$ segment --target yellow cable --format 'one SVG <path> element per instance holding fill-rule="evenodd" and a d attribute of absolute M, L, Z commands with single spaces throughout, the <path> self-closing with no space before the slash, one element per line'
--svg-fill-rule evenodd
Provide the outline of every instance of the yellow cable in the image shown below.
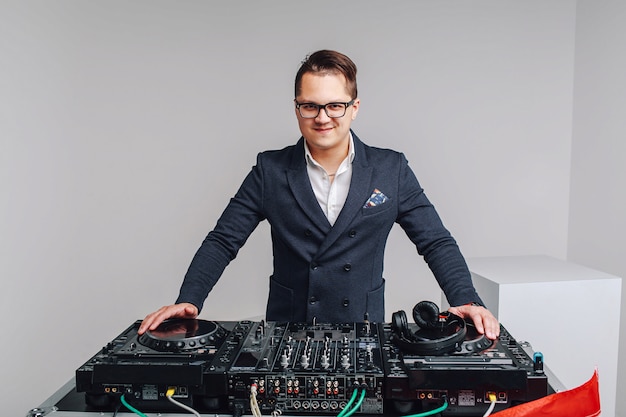
<path fill-rule="evenodd" d="M 174 395 L 176 391 L 176 387 L 169 387 L 166 392 L 166 397 L 170 402 L 187 411 L 193 414 L 197 417 L 201 417 L 198 411 L 174 399 L 173 396 Z"/>
<path fill-rule="evenodd" d="M 483 417 L 487 417 L 491 415 L 495 407 L 497 398 L 495 394 L 496 393 L 490 393 L 489 392 L 488 397 L 490 401 L 490 404 L 487 410 L 483 415 Z"/>

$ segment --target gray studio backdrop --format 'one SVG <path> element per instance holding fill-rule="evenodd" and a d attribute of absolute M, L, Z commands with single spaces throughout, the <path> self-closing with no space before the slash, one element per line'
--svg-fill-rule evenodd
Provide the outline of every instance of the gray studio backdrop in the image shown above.
<path fill-rule="evenodd" d="M 1 393 L 6 415 L 21 415 L 42 402 L 71 377 L 76 368 L 133 321 L 174 299 L 191 257 L 262 150 L 290 145 L 299 138 L 292 102 L 295 71 L 306 54 L 321 48 L 337 49 L 351 56 L 358 65 L 361 109 L 353 129 L 368 144 L 402 150 L 467 257 L 540 254 L 581 262 L 623 277 L 626 267 L 620 258 L 604 259 L 602 246 L 589 252 L 590 243 L 615 247 L 614 230 L 604 236 L 591 226 L 593 209 L 585 198 L 587 187 L 572 180 L 583 177 L 593 187 L 611 180 L 587 176 L 608 158 L 625 160 L 611 140 L 589 165 L 589 150 L 615 130 L 597 136 L 584 105 L 597 93 L 592 111 L 602 105 L 602 97 L 591 86 L 623 83 L 622 72 L 594 73 L 593 59 L 612 59 L 613 55 L 593 56 L 596 46 L 626 39 L 623 28 L 607 34 L 596 31 L 616 11 L 584 1 L 436 1 L 348 2 L 65 1 L 11 1 L 0 4 L 0 188 L 2 199 L 0 262 L 3 335 L 0 351 L 3 381 L 15 389 Z M 262 223 L 208 298 L 202 317 L 212 319 L 254 318 L 263 315 L 271 264 L 268 226 Z M 438 288 L 428 270 L 400 229 L 394 229 L 386 251 L 387 315 L 423 299 L 439 300 Z M 624 228 L 618 209 L 601 221 Z M 616 2 L 603 2 L 621 13 L 625 9 Z M 587 53 L 592 60 L 578 61 L 577 56 Z M 614 123 L 613 128 L 624 134 L 626 127 Z M 624 208 L 624 197 L 611 201 Z M 579 82 L 576 68 L 584 69 Z"/>

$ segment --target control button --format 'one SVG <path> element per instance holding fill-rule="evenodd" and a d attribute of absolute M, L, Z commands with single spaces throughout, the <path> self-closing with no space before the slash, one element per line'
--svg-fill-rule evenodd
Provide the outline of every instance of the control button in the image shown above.
<path fill-rule="evenodd" d="M 534 372 L 539 374 L 543 374 L 544 372 L 544 367 L 543 354 L 540 352 L 535 352 L 533 356 L 533 363 L 534 361 L 533 368 Z"/>

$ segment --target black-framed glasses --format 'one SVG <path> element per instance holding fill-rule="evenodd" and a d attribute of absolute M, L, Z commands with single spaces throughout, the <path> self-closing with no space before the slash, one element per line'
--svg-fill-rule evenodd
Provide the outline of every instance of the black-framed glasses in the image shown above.
<path fill-rule="evenodd" d="M 353 99 L 348 102 L 333 102 L 322 105 L 311 103 L 299 103 L 294 100 L 296 106 L 302 118 L 316 118 L 319 114 L 320 110 L 323 108 L 329 118 L 340 118 L 344 116 L 348 107 L 352 105 L 356 101 Z"/>

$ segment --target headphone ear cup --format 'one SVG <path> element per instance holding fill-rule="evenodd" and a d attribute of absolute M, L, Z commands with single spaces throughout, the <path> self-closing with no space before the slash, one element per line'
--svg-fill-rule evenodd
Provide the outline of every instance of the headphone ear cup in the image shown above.
<path fill-rule="evenodd" d="M 422 301 L 415 305 L 412 312 L 413 318 L 415 322 L 420 328 L 425 329 L 435 328 L 438 322 L 440 313 L 438 306 L 434 302 L 428 301 Z"/>
<path fill-rule="evenodd" d="M 411 340 L 411 333 L 409 329 L 408 322 L 406 315 L 406 313 L 402 310 L 392 313 L 392 330 L 395 332 L 397 336 L 404 339 Z"/>
<path fill-rule="evenodd" d="M 417 304 L 413 310 L 413 317 L 421 329 L 413 333 L 409 326 L 405 312 L 401 310 L 392 314 L 391 331 L 392 329 L 391 340 L 402 352 L 420 355 L 440 355 L 457 351 L 461 348 L 467 331 L 465 321 L 460 317 L 448 312 L 440 314 L 438 306 L 434 302 L 424 301 Z"/>

